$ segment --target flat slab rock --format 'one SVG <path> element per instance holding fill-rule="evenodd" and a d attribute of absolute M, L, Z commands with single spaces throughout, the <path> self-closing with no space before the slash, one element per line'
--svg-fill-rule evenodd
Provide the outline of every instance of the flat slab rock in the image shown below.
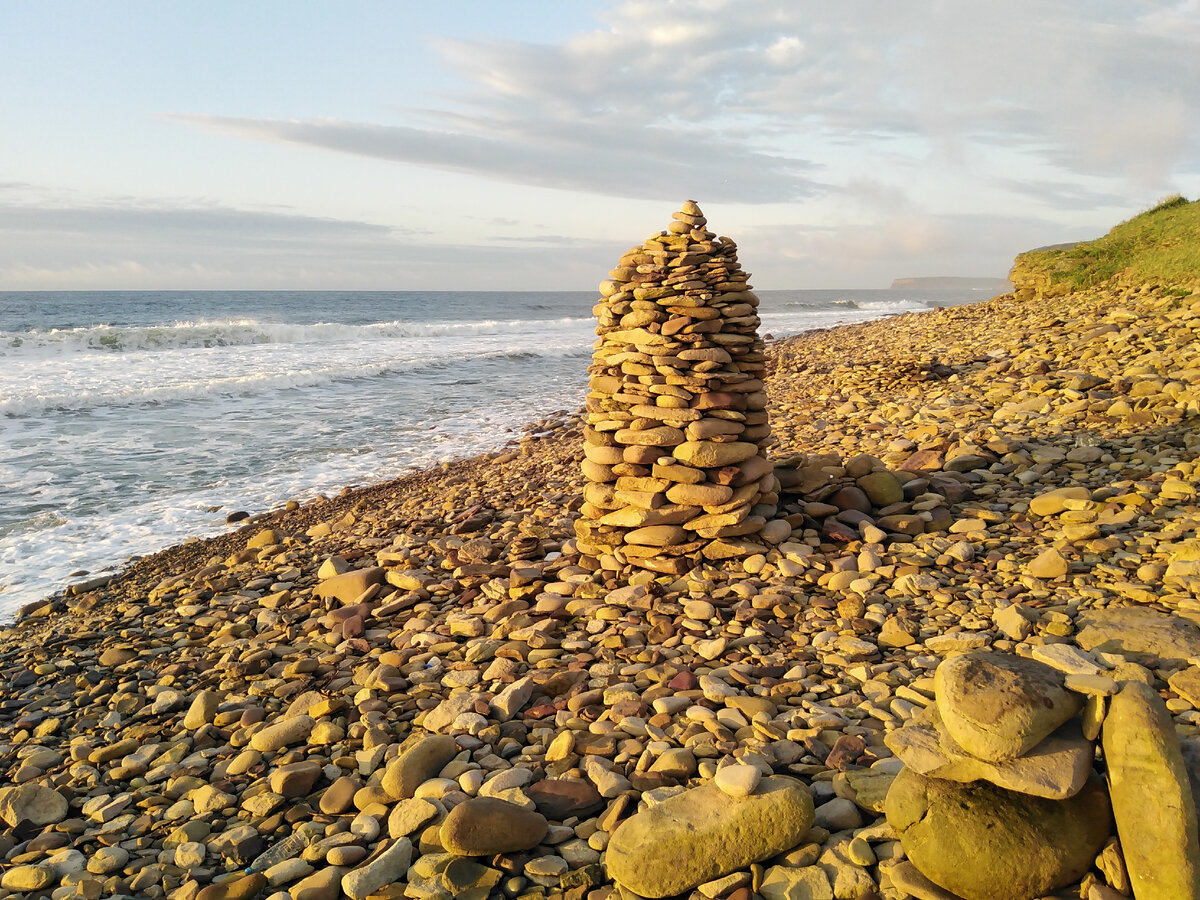
<path fill-rule="evenodd" d="M 607 864 L 609 875 L 620 885 L 646 898 L 661 898 L 678 894 L 783 852 L 796 845 L 812 825 L 815 813 L 810 792 L 799 779 L 778 775 L 762 779 L 755 793 L 743 798 L 733 798 L 711 782 L 676 795 L 662 803 L 639 812 L 620 825 L 613 834 L 607 849 Z"/>
<path fill-rule="evenodd" d="M 1025 755 L 1008 761 L 994 762 L 977 758 L 965 752 L 946 731 L 935 708 L 930 707 L 909 724 L 888 734 L 884 742 L 908 767 L 920 774 L 962 783 L 983 780 L 1012 791 L 1052 799 L 1065 799 L 1075 795 L 1083 788 L 1092 770 L 1093 746 L 1084 736 L 1077 720 L 1070 720 Z"/>
<path fill-rule="evenodd" d="M 979 651 L 949 658 L 939 665 L 935 673 L 935 696 L 938 713 L 955 742 L 971 755 L 990 761 L 1009 760 L 1026 754 L 1080 710 L 1083 700 L 1065 687 L 1063 673 L 1035 660 L 997 652 Z"/>
<path fill-rule="evenodd" d="M 1074 640 L 1084 649 L 1119 653 L 1139 662 L 1153 657 L 1173 667 L 1187 666 L 1189 659 L 1200 658 L 1200 627 L 1184 618 L 1140 607 L 1125 607 L 1086 611 L 1077 618 L 1078 631 Z"/>

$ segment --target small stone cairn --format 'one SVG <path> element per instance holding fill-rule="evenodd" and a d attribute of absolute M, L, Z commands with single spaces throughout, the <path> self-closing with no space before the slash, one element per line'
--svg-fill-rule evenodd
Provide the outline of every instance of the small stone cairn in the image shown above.
<path fill-rule="evenodd" d="M 892 885 L 917 896 L 943 896 L 937 888 L 967 900 L 1033 900 L 1082 879 L 1087 899 L 1132 896 L 1137 900 L 1194 900 L 1200 896 L 1200 857 L 1196 813 L 1181 748 L 1165 705 L 1152 687 L 1138 680 L 1120 682 L 1103 675 L 1070 674 L 1036 659 L 981 650 L 949 658 L 938 667 L 934 677 L 935 702 L 906 726 L 886 735 L 886 744 L 904 764 L 886 796 L 886 820 L 899 836 L 908 861 L 890 870 Z M 1061 647 L 1047 657 L 1067 669 L 1086 669 L 1091 661 L 1077 650 Z M 1102 748 L 1098 773 L 1095 742 Z M 1107 886 L 1090 872 L 1101 871 Z"/>
<path fill-rule="evenodd" d="M 764 345 L 758 334 L 757 298 L 739 264 L 735 242 L 706 230 L 707 220 L 693 201 L 687 201 L 667 228 L 625 253 L 600 287 L 597 335 L 588 394 L 583 470 L 588 482 L 576 534 L 585 563 L 617 571 L 631 565 L 666 574 L 683 574 L 704 559 L 717 561 L 766 551 L 756 538 L 782 540 L 790 535 L 790 525 L 776 517 L 779 485 L 766 452 L 770 436 L 763 380 L 765 369 Z"/>

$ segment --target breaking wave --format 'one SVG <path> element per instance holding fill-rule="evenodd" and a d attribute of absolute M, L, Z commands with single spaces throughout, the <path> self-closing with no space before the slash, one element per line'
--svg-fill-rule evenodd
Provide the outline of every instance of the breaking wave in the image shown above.
<path fill-rule="evenodd" d="M 34 357 L 92 352 L 115 353 L 215 348 L 274 344 L 338 343 L 405 338 L 425 338 L 532 333 L 549 338 L 555 334 L 590 327 L 591 319 L 569 317 L 543 320 L 488 320 L 457 322 L 421 322 L 392 321 L 361 325 L 319 322 L 312 324 L 269 323 L 251 319 L 229 319 L 209 321 L 181 321 L 168 325 L 144 326 L 98 325 L 65 329 L 33 330 L 26 332 L 0 332 L 0 356 Z"/>

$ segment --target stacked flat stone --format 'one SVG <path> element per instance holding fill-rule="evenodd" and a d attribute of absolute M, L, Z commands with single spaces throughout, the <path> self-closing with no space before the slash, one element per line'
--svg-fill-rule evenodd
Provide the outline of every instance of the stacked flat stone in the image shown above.
<path fill-rule="evenodd" d="M 1112 817 L 1103 780 L 1093 771 L 1094 741 L 1100 728 L 1096 703 L 1080 718 L 1085 696 L 1068 688 L 1064 673 L 1037 660 L 993 651 L 978 651 L 948 658 L 935 670 L 935 702 L 903 727 L 887 734 L 885 743 L 905 765 L 888 792 L 885 806 L 889 824 L 896 830 L 908 860 L 925 879 L 965 900 L 1026 900 L 1047 895 L 1084 877 L 1109 839 Z"/>
<path fill-rule="evenodd" d="M 700 562 L 764 552 L 765 547 L 754 539 L 777 512 L 778 484 L 766 452 L 770 436 L 764 388 L 765 356 L 758 330 L 757 298 L 739 264 L 735 242 L 706 230 L 707 221 L 694 201 L 687 201 L 668 227 L 623 255 L 600 289 L 601 298 L 594 309 L 598 322 L 588 398 L 583 470 L 588 482 L 576 530 L 580 553 L 593 564 L 615 570 L 630 565 L 668 574 L 682 574 Z"/>

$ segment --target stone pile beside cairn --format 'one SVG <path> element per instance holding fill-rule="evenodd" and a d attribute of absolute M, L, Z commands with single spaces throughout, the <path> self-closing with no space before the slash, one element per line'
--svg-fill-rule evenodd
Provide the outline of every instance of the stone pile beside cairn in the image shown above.
<path fill-rule="evenodd" d="M 790 536 L 792 526 L 776 517 L 779 485 L 766 452 L 770 436 L 763 380 L 765 370 L 764 345 L 758 334 L 757 298 L 739 264 L 735 242 L 706 230 L 707 221 L 694 201 L 687 201 L 667 228 L 626 253 L 600 287 L 601 299 L 594 309 L 599 321 L 588 395 L 583 470 L 588 482 L 576 530 L 580 552 L 591 564 L 616 571 L 630 565 L 668 574 L 682 574 L 701 562 L 766 552 L 762 540 L 774 543 Z"/>

